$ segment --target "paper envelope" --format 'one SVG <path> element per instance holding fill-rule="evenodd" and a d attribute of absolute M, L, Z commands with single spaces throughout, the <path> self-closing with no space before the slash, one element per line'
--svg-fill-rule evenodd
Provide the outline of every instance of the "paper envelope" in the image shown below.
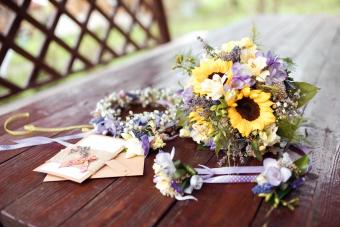
<path fill-rule="evenodd" d="M 105 166 L 103 167 L 90 177 L 90 179 L 103 178 L 119 177 L 130 176 L 139 176 L 143 175 L 144 171 L 144 163 L 145 159 L 144 156 L 138 156 L 129 159 L 125 158 L 125 153 L 120 153 L 117 157 L 107 162 Z M 44 179 L 43 182 L 59 181 L 68 180 L 63 178 L 48 174 Z"/>
<path fill-rule="evenodd" d="M 45 163 L 33 170 L 36 171 L 46 173 L 63 179 L 67 179 L 75 181 L 80 183 L 94 174 L 100 169 L 104 166 L 106 166 L 106 162 L 118 156 L 124 148 L 125 141 L 121 139 L 98 135 L 91 135 L 84 138 L 74 145 L 73 145 L 62 150 Z M 62 161 L 70 159 L 73 160 L 74 156 L 78 157 L 79 151 L 71 151 L 75 146 L 86 147 L 92 148 L 84 153 L 96 154 L 97 159 L 95 160 L 93 166 L 91 162 L 87 171 L 81 171 L 79 168 L 71 166 L 67 167 L 60 167 Z"/>

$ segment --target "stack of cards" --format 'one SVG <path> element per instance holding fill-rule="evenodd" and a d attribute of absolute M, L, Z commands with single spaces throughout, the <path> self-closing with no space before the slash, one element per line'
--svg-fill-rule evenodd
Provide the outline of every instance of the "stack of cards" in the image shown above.
<path fill-rule="evenodd" d="M 144 167 L 144 156 L 138 156 L 127 159 L 123 151 L 125 146 L 125 141 L 121 139 L 98 135 L 90 135 L 77 143 L 62 150 L 49 160 L 33 170 L 37 172 L 48 173 L 43 182 L 69 180 L 80 183 L 89 178 L 107 178 L 112 177 L 135 176 L 143 175 Z"/>

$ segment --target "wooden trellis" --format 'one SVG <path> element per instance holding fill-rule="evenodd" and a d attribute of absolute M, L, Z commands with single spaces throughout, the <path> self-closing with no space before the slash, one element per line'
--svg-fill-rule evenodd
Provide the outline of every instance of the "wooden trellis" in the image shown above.
<path fill-rule="evenodd" d="M 0 66 L 5 67 L 5 60 L 13 53 L 20 57 L 25 61 L 30 62 L 31 66 L 30 71 L 25 73 L 24 78 L 8 78 L 5 71 L 0 69 L 0 99 L 10 96 L 26 89 L 43 85 L 62 78 L 73 73 L 89 69 L 99 64 L 104 64 L 115 58 L 125 55 L 131 52 L 150 47 L 163 43 L 168 42 L 170 39 L 163 5 L 161 0 L 121 0 L 111 1 L 110 7 L 102 7 L 99 0 L 81 0 L 82 3 L 86 3 L 87 7 L 85 12 L 82 12 L 83 18 L 79 18 L 74 11 L 70 10 L 67 4 L 71 4 L 71 0 L 50 0 L 48 2 L 53 9 L 53 15 L 48 15 L 49 19 L 49 23 L 37 19 L 29 10 L 34 2 L 30 0 L 0 0 L 0 6 L 12 15 L 12 20 L 8 19 L 5 25 L 7 28 L 0 31 Z M 34 49 L 35 54 L 25 48 L 16 41 L 20 33 L 20 29 L 23 24 L 27 24 L 43 35 L 42 41 L 36 49 Z M 77 28 L 78 33 L 73 37 L 74 41 L 70 42 L 56 32 L 62 17 L 67 17 L 69 22 Z M 102 35 L 98 34 L 90 25 L 94 16 L 105 22 L 106 27 L 102 29 Z M 58 47 L 66 56 L 62 63 L 55 63 L 62 59 L 52 59 L 48 54 L 54 51 Z M 88 43 L 85 39 L 90 40 L 95 47 L 94 51 L 86 54 L 81 50 L 86 50 Z M 143 36 L 143 40 L 137 40 L 133 32 L 137 29 L 139 32 L 139 36 Z M 18 85 L 17 80 L 23 80 L 24 82 Z M 20 64 L 14 67 L 21 68 Z M 3 13 L 2 17 L 7 17 Z M 118 37 L 120 41 L 118 44 Z"/>

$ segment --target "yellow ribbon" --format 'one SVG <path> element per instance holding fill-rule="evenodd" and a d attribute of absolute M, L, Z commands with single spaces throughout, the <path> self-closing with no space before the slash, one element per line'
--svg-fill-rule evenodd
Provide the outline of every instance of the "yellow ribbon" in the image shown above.
<path fill-rule="evenodd" d="M 31 113 L 26 112 L 25 113 L 21 113 L 15 114 L 7 119 L 6 120 L 4 124 L 4 129 L 8 134 L 16 136 L 26 135 L 30 134 L 34 132 L 59 132 L 72 130 L 76 129 L 80 129 L 83 131 L 88 131 L 88 130 L 93 128 L 93 126 L 88 124 L 78 125 L 76 125 L 64 127 L 48 128 L 44 127 L 36 127 L 36 126 L 32 124 L 28 124 L 23 126 L 24 130 L 20 131 L 19 129 L 18 131 L 10 130 L 8 127 L 9 124 L 19 119 L 24 118 L 29 118 L 30 114 Z"/>

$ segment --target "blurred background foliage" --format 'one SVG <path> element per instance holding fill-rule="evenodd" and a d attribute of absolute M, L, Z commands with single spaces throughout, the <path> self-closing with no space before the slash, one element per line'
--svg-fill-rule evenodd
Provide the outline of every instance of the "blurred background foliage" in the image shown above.
<path fill-rule="evenodd" d="M 340 0 L 234 0 L 163 0 L 168 20 L 168 24 L 172 39 L 174 39 L 191 32 L 199 30 L 208 30 L 215 29 L 227 26 L 231 23 L 250 16 L 254 16 L 260 14 L 340 14 Z M 27 79 L 27 75 L 32 69 L 32 65 L 19 55 L 14 52 L 5 67 L 4 63 L 0 67 L 0 74 L 19 86 L 25 84 Z M 37 55 L 45 37 L 36 29 L 28 24 L 23 24 L 20 36 L 18 36 L 16 42 L 26 50 L 34 55 Z M 51 63 L 60 71 L 65 70 L 63 67 L 71 56 L 56 44 L 48 51 L 46 61 Z M 76 38 L 79 33 L 79 27 L 72 25 L 72 21 L 65 18 L 64 26 L 58 27 L 57 30 L 58 36 L 71 46 L 75 44 Z M 39 88 L 31 89 L 8 99 L 0 102 L 0 105 L 5 103 L 12 102 L 13 100 L 31 95 L 38 91 L 69 80 L 73 80 L 89 73 L 81 72 L 57 82 Z M 53 8 L 48 1 L 36 0 L 33 2 L 44 3 L 44 7 L 41 7 L 41 12 L 32 12 L 32 16 L 47 23 L 50 22 L 46 18 L 53 13 Z M 89 38 L 84 38 L 84 48 L 80 50 L 83 54 L 91 57 L 98 48 L 98 43 L 94 42 Z M 102 23 L 99 17 L 95 20 L 92 30 L 97 34 L 101 36 L 106 29 L 107 24 Z M 114 59 L 110 64 L 118 64 L 145 51 L 143 50 L 118 59 Z M 108 42 L 117 45 L 123 45 L 122 38 L 114 34 L 109 36 Z M 135 40 L 143 39 L 143 32 L 136 30 L 133 36 Z M 84 0 L 69 0 L 71 7 L 73 2 L 76 4 Z M 48 77 L 42 74 L 39 77 L 42 81 Z M 83 17 L 81 10 L 74 10 L 80 14 L 76 16 Z M 115 0 L 104 0 L 112 3 Z"/>
<path fill-rule="evenodd" d="M 166 0 L 164 1 L 167 11 L 170 30 L 173 37 L 177 37 L 191 31 L 200 30 L 215 29 L 221 27 L 226 26 L 232 22 L 239 20 L 248 16 L 252 16 L 265 13 L 274 14 L 327 14 L 340 14 L 340 0 Z"/>

